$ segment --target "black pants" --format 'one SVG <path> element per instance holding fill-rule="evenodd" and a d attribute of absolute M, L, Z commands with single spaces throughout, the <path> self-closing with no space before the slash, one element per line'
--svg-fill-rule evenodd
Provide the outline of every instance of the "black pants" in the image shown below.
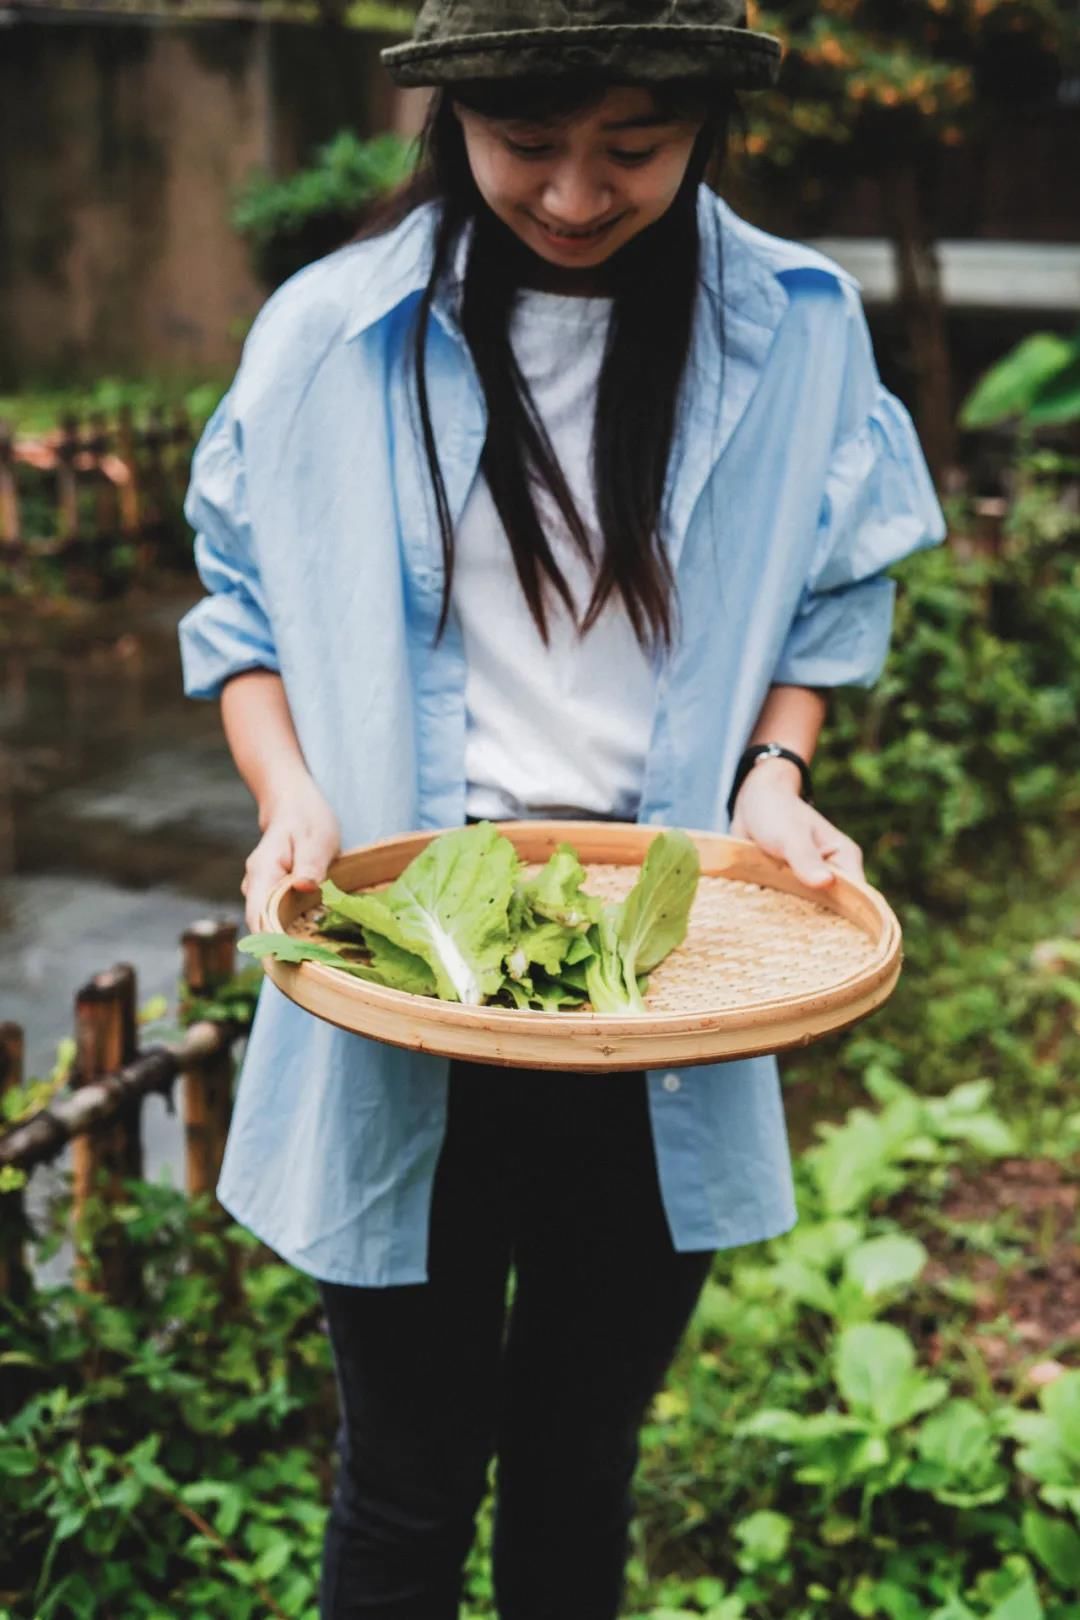
<path fill-rule="evenodd" d="M 503 1620 L 615 1620 L 622 1594 L 639 1426 L 661 1383 L 710 1269 L 711 1254 L 674 1252 L 660 1200 L 643 1074 L 567 1075 L 456 1065 L 450 1077 L 448 1132 L 434 1182 L 428 1283 L 379 1289 L 322 1285 L 342 1410 L 339 1477 L 327 1534 L 321 1598 L 321 1620 L 456 1620 L 466 1558 L 491 1456 L 498 1456 L 494 1537 L 495 1598 Z M 511 1264 L 516 1282 L 509 1313 L 506 1300 Z"/>

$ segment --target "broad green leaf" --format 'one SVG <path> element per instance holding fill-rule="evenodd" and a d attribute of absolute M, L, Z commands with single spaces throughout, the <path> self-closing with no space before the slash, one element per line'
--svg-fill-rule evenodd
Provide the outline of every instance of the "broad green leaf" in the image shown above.
<path fill-rule="evenodd" d="M 1066 1373 L 1044 1388 L 1040 1401 L 1043 1410 L 1050 1421 L 1061 1449 L 1075 1464 L 1080 1464 L 1080 1371 L 1073 1370 Z"/>
<path fill-rule="evenodd" d="M 362 925 L 367 939 L 369 929 L 406 953 L 421 957 L 432 970 L 440 998 L 476 1006 L 499 991 L 504 981 L 503 963 L 511 945 L 508 915 L 519 863 L 513 845 L 489 822 L 443 834 L 432 841 L 387 890 L 342 897 L 340 890 L 324 891 L 324 899 L 336 910 Z"/>
<path fill-rule="evenodd" d="M 919 1241 L 899 1232 L 867 1240 L 846 1255 L 844 1269 L 846 1279 L 871 1299 L 909 1285 L 919 1276 L 927 1262 L 927 1251 Z"/>
<path fill-rule="evenodd" d="M 865 1323 L 846 1328 L 838 1338 L 836 1352 L 836 1379 L 839 1389 L 854 1412 L 871 1416 L 885 1428 L 896 1427 L 944 1398 L 948 1387 L 942 1380 L 929 1380 L 915 1370 L 915 1353 L 910 1339 L 899 1329 L 888 1323 Z"/>
<path fill-rule="evenodd" d="M 1059 1586 L 1069 1591 L 1080 1592 L 1080 1532 L 1065 1520 L 1052 1518 L 1031 1508 L 1024 1513 L 1022 1521 L 1023 1536 L 1027 1546 Z"/>
<path fill-rule="evenodd" d="M 785 1515 L 769 1510 L 759 1510 L 734 1525 L 735 1538 L 742 1544 L 743 1552 L 739 1560 L 741 1567 L 749 1571 L 761 1568 L 769 1568 L 781 1562 L 788 1552 L 794 1526 L 792 1520 Z"/>
<path fill-rule="evenodd" d="M 1004 1600 L 995 1607 L 989 1616 L 989 1620 L 1045 1620 L 1045 1612 L 1036 1588 L 1030 1577 L 1025 1577 Z"/>
<path fill-rule="evenodd" d="M 700 878 L 700 860 L 696 845 L 686 833 L 679 830 L 666 830 L 653 840 L 646 855 L 638 881 L 622 904 L 617 930 L 624 960 L 627 979 L 649 973 L 683 942 L 686 936 L 690 912 Z"/>
<path fill-rule="evenodd" d="M 922 1457 L 959 1477 L 978 1474 L 995 1461 L 998 1447 L 989 1419 L 973 1401 L 965 1398 L 957 1398 L 950 1401 L 924 1423 L 919 1433 L 918 1448 Z"/>
<path fill-rule="evenodd" d="M 1037 390 L 1028 413 L 1028 421 L 1034 425 L 1061 424 L 1080 420 L 1080 353 L 1075 339 L 1073 361 L 1047 378 Z"/>
<path fill-rule="evenodd" d="M 1065 369 L 1074 357 L 1073 343 L 1055 333 L 1032 333 L 984 375 L 962 406 L 960 420 L 962 426 L 971 429 L 991 426 L 1011 416 L 1027 414 L 1046 383 Z"/>

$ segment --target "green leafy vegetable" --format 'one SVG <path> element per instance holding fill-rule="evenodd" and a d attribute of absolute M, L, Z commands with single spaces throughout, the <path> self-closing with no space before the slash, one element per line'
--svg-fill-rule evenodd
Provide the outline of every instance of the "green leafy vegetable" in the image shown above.
<path fill-rule="evenodd" d="M 700 860 L 693 840 L 683 831 L 669 830 L 657 837 L 648 850 L 638 882 L 623 903 L 618 926 L 618 933 L 627 981 L 650 972 L 685 940 L 690 911 L 700 878 Z"/>
<path fill-rule="evenodd" d="M 526 879 L 514 846 L 489 822 L 436 837 L 389 888 L 350 894 L 328 879 L 322 886 L 324 934 L 343 942 L 341 950 L 288 936 L 255 935 L 241 944 L 250 954 L 324 963 L 397 990 L 475 1005 L 498 999 L 515 1007 L 554 1010 L 588 1004 L 599 1013 L 644 1013 L 645 976 L 684 939 L 699 872 L 697 850 L 687 834 L 661 833 L 650 847 L 638 883 L 624 902 L 609 906 L 585 891 L 586 872 L 572 847 L 562 843 L 541 870 Z"/>
<path fill-rule="evenodd" d="M 504 980 L 503 962 L 511 947 L 508 912 L 519 865 L 513 845 L 489 822 L 436 837 L 386 891 L 347 896 L 333 885 L 324 886 L 324 900 L 337 913 L 359 923 L 373 956 L 377 949 L 369 935 L 376 935 L 402 952 L 423 959 L 432 972 L 440 998 L 477 1006 L 498 992 Z"/>
<path fill-rule="evenodd" d="M 332 966 L 343 971 L 369 980 L 374 977 L 371 967 L 345 957 L 340 952 L 312 941 L 281 933 L 259 933 L 240 939 L 237 947 L 241 952 L 260 959 L 270 955 L 280 961 L 296 964 L 310 962 Z"/>

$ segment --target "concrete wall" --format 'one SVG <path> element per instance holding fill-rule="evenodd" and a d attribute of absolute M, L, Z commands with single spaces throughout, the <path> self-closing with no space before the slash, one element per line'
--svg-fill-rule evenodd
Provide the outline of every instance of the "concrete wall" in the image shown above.
<path fill-rule="evenodd" d="M 365 133 L 394 120 L 390 85 L 378 61 L 379 41 L 352 33 L 331 42 L 321 31 L 294 25 L 244 22 L 154 25 L 124 22 L 22 23 L 0 29 L 0 390 L 121 375 L 166 374 L 199 378 L 228 372 L 236 361 L 240 331 L 266 297 L 250 271 L 246 249 L 227 221 L 232 193 L 254 166 L 285 173 L 305 158 L 312 146 L 348 123 Z"/>

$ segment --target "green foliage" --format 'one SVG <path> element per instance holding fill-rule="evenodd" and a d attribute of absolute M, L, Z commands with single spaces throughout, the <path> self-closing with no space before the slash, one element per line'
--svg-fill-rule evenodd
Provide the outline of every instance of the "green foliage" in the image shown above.
<path fill-rule="evenodd" d="M 251 244 L 259 276 L 273 285 L 297 268 L 345 243 L 362 222 L 370 205 L 394 191 L 410 175 L 416 159 L 415 145 L 389 132 L 364 140 L 346 129 L 316 151 L 311 166 L 279 180 L 257 170 L 238 195 L 232 214 L 232 224 Z"/>
<path fill-rule="evenodd" d="M 1058 425 L 1080 420 L 1080 332 L 1069 340 L 1053 333 L 1034 333 L 1027 337 L 985 374 L 963 405 L 960 416 L 961 426 L 970 429 L 989 427 L 1015 417 L 1031 427 Z"/>
<path fill-rule="evenodd" d="M 1063 494 L 1060 463 L 1038 456 L 1021 465 L 1017 493 L 997 555 L 962 547 L 969 516 L 959 504 L 952 513 L 955 544 L 915 555 L 895 570 L 900 586 L 892 651 L 882 678 L 873 691 L 837 694 L 815 766 L 821 802 L 828 814 L 865 847 L 869 875 L 890 893 L 947 913 L 970 909 L 974 876 L 1053 856 L 1053 831 L 1062 815 L 1080 803 L 1080 573 L 1080 516 Z"/>
<path fill-rule="evenodd" d="M 191 1206 L 170 1189 L 133 1184 L 130 1202 L 110 1211 L 92 1210 L 87 1230 L 96 1245 L 114 1227 L 140 1262 L 141 1298 L 127 1311 L 67 1286 L 43 1292 L 26 1311 L 0 1306 L 0 1361 L 6 1385 L 22 1390 L 21 1404 L 0 1430 L 0 1565 L 16 1574 L 10 1615 L 44 1620 L 113 1614 L 157 1620 L 179 1614 L 262 1620 L 267 1614 L 312 1615 L 324 1517 L 322 1456 L 329 1445 L 328 1355 L 311 1281 L 279 1263 L 257 1263 L 241 1273 L 239 1305 L 232 1305 L 239 1258 L 257 1247 L 244 1233 L 215 1223 L 205 1202 Z"/>
<path fill-rule="evenodd" d="M 91 384 L 66 387 L 27 389 L 15 395 L 0 396 L 0 421 L 10 422 L 19 435 L 33 435 L 57 428 L 66 414 L 84 419 L 94 412 L 102 412 L 111 420 L 121 407 L 129 407 L 140 420 L 151 407 L 183 408 L 196 431 L 207 421 L 224 391 L 225 382 L 164 377 L 138 380 L 104 377 Z"/>

